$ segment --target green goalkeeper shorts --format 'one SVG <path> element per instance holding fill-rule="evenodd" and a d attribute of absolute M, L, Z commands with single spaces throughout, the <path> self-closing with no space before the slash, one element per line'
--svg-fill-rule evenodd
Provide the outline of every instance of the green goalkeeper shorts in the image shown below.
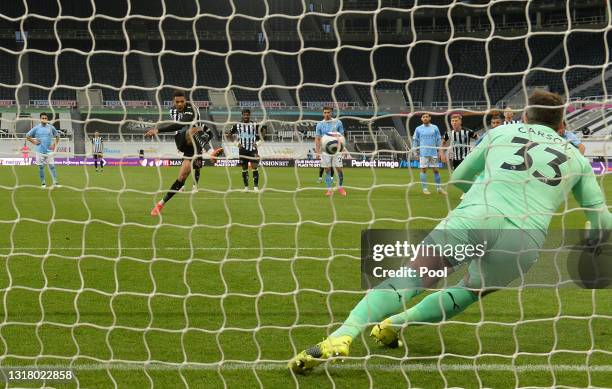
<path fill-rule="evenodd" d="M 447 218 L 438 224 L 434 230 L 429 234 L 425 241 L 461 248 L 480 245 L 484 249 L 471 256 L 460 250 L 455 250 L 455 255 L 443 255 L 455 269 L 468 265 L 468 278 L 464 281 L 466 287 L 476 289 L 494 289 L 506 287 L 515 280 L 524 280 L 524 275 L 536 261 L 545 238 L 545 234 L 541 231 L 535 230 L 522 230 L 512 223 L 500 212 L 490 206 L 478 205 L 474 205 L 453 210 Z"/>

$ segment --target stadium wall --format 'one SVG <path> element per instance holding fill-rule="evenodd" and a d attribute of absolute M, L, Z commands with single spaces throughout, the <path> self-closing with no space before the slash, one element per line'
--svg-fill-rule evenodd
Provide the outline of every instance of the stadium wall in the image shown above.
<path fill-rule="evenodd" d="M 23 148 L 26 141 L 25 138 L 2 138 L 0 141 L 0 157 L 8 158 L 17 157 L 21 157 L 23 154 Z M 74 156 L 74 145 L 72 140 L 62 137 L 57 150 L 57 154 L 67 157 L 71 157 Z M 27 144 L 29 149 L 28 153 L 33 156 L 35 155 L 35 148 L 36 146 L 28 142 Z"/>
<path fill-rule="evenodd" d="M 140 142 L 136 141 L 132 142 L 106 141 L 108 142 L 104 142 L 104 156 L 113 158 L 132 157 L 139 157 L 141 149 L 146 157 L 154 157 L 176 158 L 181 157 L 177 150 L 175 143 L 171 141 L 163 142 L 149 141 L 151 142 Z M 92 155 L 92 146 L 90 142 L 86 142 L 86 151 L 87 155 Z"/>

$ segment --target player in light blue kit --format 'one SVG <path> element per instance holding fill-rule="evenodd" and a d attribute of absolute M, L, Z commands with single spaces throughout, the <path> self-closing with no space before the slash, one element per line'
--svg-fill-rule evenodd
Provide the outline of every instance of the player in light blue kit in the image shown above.
<path fill-rule="evenodd" d="M 42 188 L 46 188 L 45 171 L 44 166 L 48 164 L 54 186 L 58 186 L 57 174 L 54 162 L 54 153 L 59 142 L 60 138 L 59 133 L 55 128 L 55 127 L 48 123 L 49 119 L 49 115 L 45 113 L 40 113 L 40 124 L 32 128 L 26 135 L 27 140 L 36 145 L 36 162 L 39 168 L 39 172 Z"/>
<path fill-rule="evenodd" d="M 430 193 L 426 184 L 427 177 L 426 173 L 429 166 L 433 169 L 437 192 L 446 195 L 446 191 L 441 186 L 441 180 L 438 168 L 438 153 L 442 143 L 441 136 L 439 129 L 435 124 L 431 124 L 431 116 L 427 113 L 423 113 L 421 116 L 422 125 L 418 126 L 415 130 L 413 138 L 413 145 L 419 157 L 419 165 L 421 170 L 420 177 L 423 193 L 429 195 Z"/>
<path fill-rule="evenodd" d="M 557 131 L 558 135 L 559 135 L 566 140 L 580 151 L 580 152 L 584 156 L 586 149 L 584 145 L 580 139 L 576 136 L 576 134 L 570 131 L 567 131 L 566 124 L 564 120 L 562 127 Z"/>
<path fill-rule="evenodd" d="M 320 156 L 321 166 L 326 169 L 326 175 L 325 179 L 327 187 L 326 195 L 329 196 L 333 195 L 332 188 L 332 178 L 331 173 L 334 168 L 336 168 L 338 180 L 338 193 L 343 196 L 348 195 L 343 187 L 343 174 L 342 153 L 338 153 L 335 155 L 330 155 L 325 152 L 321 153 L 321 141 L 322 137 L 330 133 L 336 132 L 344 135 L 344 130 L 342 122 L 338 119 L 332 119 L 333 108 L 327 106 L 323 108 L 323 120 L 316 124 L 315 145 L 315 152 L 317 156 Z"/>

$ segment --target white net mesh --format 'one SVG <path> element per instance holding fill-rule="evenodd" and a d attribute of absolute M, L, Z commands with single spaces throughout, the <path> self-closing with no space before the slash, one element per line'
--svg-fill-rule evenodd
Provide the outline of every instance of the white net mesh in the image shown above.
<path fill-rule="evenodd" d="M 384 351 L 364 335 L 354 342 L 345 363 L 326 364 L 309 377 L 294 376 L 285 369 L 290 358 L 335 330 L 365 293 L 360 287 L 360 233 L 365 228 L 431 228 L 459 203 L 460 191 L 449 187 L 449 196 L 422 196 L 417 170 L 398 169 L 411 164 L 408 145 L 419 111 L 431 111 L 442 130 L 451 111 L 463 111 L 465 125 L 477 130 L 484 128 L 491 110 L 511 106 L 519 116 L 529 87 L 544 86 L 568 97 L 568 125 L 595 140 L 585 142 L 591 156 L 608 156 L 609 108 L 610 11 L 606 2 L 558 2 L 547 7 L 530 1 L 269 1 L 189 2 L 16 2 L 0 6 L 0 56 L 1 163 L 0 170 L 0 310 L 0 360 L 3 367 L 72 368 L 76 378 L 64 385 L 80 387 L 349 387 L 551 387 L 609 387 L 612 364 L 610 329 L 612 307 L 609 290 L 564 289 L 563 268 L 553 259 L 563 251 L 555 240 L 541 260 L 538 287 L 514 286 L 488 296 L 451 321 L 407 328 L 402 335 L 407 347 Z M 191 191 L 191 181 L 166 206 L 160 219 L 148 215 L 176 178 L 180 158 L 172 137 L 145 139 L 142 134 L 160 120 L 167 120 L 173 89 L 186 89 L 187 100 L 200 107 L 201 120 L 215 130 L 214 146 L 225 146 L 229 165 L 237 150 L 220 136 L 239 117 L 240 107 L 252 107 L 255 120 L 267 122 L 270 130 L 261 149 L 260 193 L 244 193 L 239 167 L 204 167 L 198 191 Z M 329 103 L 344 122 L 353 160 L 347 163 L 370 168 L 345 170 L 348 197 L 326 198 L 312 163 L 314 124 Z M 29 167 L 35 150 L 23 151 L 24 133 L 36 123 L 40 111 L 50 112 L 55 125 L 65 133 L 56 154 L 60 188 L 42 191 L 35 167 Z M 560 236 L 585 222 L 572 199 L 557 213 L 551 228 Z M 104 172 L 93 170 L 91 135 L 98 130 L 104 139 Z M 609 179 L 604 174 L 600 182 L 608 196 Z"/>

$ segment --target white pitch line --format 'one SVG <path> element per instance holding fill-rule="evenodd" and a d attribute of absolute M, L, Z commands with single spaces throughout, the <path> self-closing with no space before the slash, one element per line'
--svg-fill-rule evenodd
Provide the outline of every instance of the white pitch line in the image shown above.
<path fill-rule="evenodd" d="M 408 372 L 473 371 L 530 372 L 556 371 L 561 372 L 612 372 L 612 365 L 594 365 L 590 366 L 573 364 L 530 364 L 524 365 L 498 364 L 461 364 L 409 363 L 400 364 L 395 361 L 388 364 L 374 363 L 340 362 L 321 365 L 320 370 L 326 369 L 331 370 L 397 372 L 404 371 Z M 99 363 L 71 365 L 67 364 L 28 366 L 2 366 L 0 370 L 17 369 L 31 369 L 35 370 L 58 369 L 69 369 L 75 371 L 97 371 L 106 370 L 141 371 L 145 369 L 151 371 L 211 370 L 234 370 L 238 371 L 245 370 L 278 371 L 287 369 L 286 361 L 274 363 L 266 362 L 259 363 L 249 362 L 240 363 L 234 362 L 220 364 L 195 364 L 191 363 L 181 364 L 171 364 L 153 363 L 149 364 L 139 363 Z"/>
<path fill-rule="evenodd" d="M 213 251 L 238 250 L 253 250 L 259 251 L 260 247 L 232 247 L 228 248 L 222 247 L 194 247 L 193 250 Z M 263 251 L 270 250 L 330 250 L 332 248 L 328 247 L 263 247 Z M 86 247 L 85 250 L 152 250 L 155 248 L 149 247 L 124 247 L 120 248 L 116 247 Z M 47 250 L 49 247 L 14 247 L 12 251 L 29 250 Z M 163 247 L 154 249 L 158 250 L 192 250 L 188 247 Z M 72 250 L 82 250 L 82 247 L 71 247 L 53 248 L 52 246 L 51 251 Z M 336 251 L 359 251 L 359 248 L 333 248 L 333 250 Z M 11 250 L 11 247 L 0 247 L 0 250 Z"/>

